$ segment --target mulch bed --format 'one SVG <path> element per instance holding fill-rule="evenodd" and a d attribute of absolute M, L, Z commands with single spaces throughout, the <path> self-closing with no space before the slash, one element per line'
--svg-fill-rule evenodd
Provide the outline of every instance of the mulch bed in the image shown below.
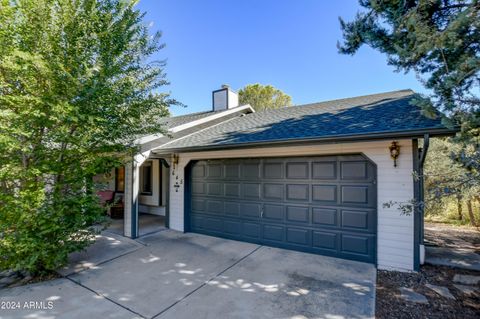
<path fill-rule="evenodd" d="M 478 287 L 479 291 L 470 296 L 463 294 L 453 286 L 453 276 L 456 274 L 464 274 L 480 276 L 480 272 L 465 270 L 454 269 L 449 267 L 424 265 L 419 273 L 407 273 L 391 271 L 385 271 L 379 270 L 377 273 L 376 318 L 480 318 L 480 287 Z M 419 304 L 405 301 L 400 296 L 399 287 L 408 287 L 428 298 L 429 304 Z M 425 286 L 426 283 L 447 287 L 457 300 L 452 300 L 441 296 Z"/>
<path fill-rule="evenodd" d="M 383 318 L 480 318 L 480 285 L 476 285 L 477 291 L 471 295 L 464 294 L 453 286 L 453 278 L 455 274 L 462 274 L 480 276 L 480 272 L 476 271 L 459 269 L 443 266 L 424 265 L 418 273 L 409 273 L 377 270 L 376 306 L 376 318 Z M 480 244 L 480 234 L 476 228 L 470 227 L 459 227 L 442 224 L 426 224 L 426 238 L 430 243 L 440 246 L 456 245 L 455 237 L 467 242 L 477 248 Z M 428 304 L 422 304 L 405 301 L 401 296 L 399 289 L 402 287 L 411 288 L 415 291 L 425 296 L 428 300 Z M 447 287 L 457 300 L 452 300 L 441 296 L 432 290 L 425 286 L 427 283 Z"/>

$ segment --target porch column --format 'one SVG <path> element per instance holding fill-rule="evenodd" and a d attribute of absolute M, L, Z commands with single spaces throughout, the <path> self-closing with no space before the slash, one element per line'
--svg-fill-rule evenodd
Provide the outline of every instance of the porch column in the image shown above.
<path fill-rule="evenodd" d="M 148 154 L 139 154 L 134 156 L 133 160 L 125 165 L 125 186 L 124 209 L 124 236 L 132 238 L 137 238 L 139 233 L 138 217 L 139 199 L 139 185 L 140 167 L 148 157 Z"/>
<path fill-rule="evenodd" d="M 138 237 L 138 204 L 139 174 L 139 168 L 136 162 L 134 161 L 125 164 L 125 186 L 124 209 L 124 236 L 132 238 Z"/>

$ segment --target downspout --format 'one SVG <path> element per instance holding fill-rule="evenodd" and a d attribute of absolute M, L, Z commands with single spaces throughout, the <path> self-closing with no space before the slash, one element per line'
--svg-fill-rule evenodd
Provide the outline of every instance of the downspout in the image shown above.
<path fill-rule="evenodd" d="M 419 169 L 418 167 L 419 175 L 419 201 L 421 204 L 418 211 L 420 216 L 420 230 L 419 228 L 420 234 L 419 242 L 420 252 L 420 264 L 424 264 L 425 258 L 424 233 L 424 173 L 424 165 L 426 157 L 429 147 L 429 134 L 425 134 L 423 140 L 423 147 L 421 151 L 419 162 Z"/>

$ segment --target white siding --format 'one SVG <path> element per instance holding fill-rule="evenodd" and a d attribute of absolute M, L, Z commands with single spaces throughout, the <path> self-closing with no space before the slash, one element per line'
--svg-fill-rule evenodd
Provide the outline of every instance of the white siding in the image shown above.
<path fill-rule="evenodd" d="M 400 140 L 401 154 L 397 161 L 397 167 L 393 168 L 393 162 L 390 157 L 388 147 L 392 141 L 382 141 L 315 145 L 268 148 L 243 149 L 188 153 L 181 153 L 179 163 L 170 179 L 170 228 L 180 231 L 184 231 L 184 169 L 190 160 L 203 159 L 251 157 L 297 156 L 308 155 L 327 155 L 355 153 L 363 153 L 377 164 L 378 221 L 377 226 L 377 257 L 378 267 L 382 269 L 413 270 L 414 254 L 413 255 L 414 239 L 413 215 L 402 215 L 397 207 L 384 208 L 383 204 L 390 201 L 401 202 L 407 202 L 413 199 L 413 169 L 412 146 L 411 140 Z M 175 188 L 174 186 L 177 181 L 181 187 Z"/>

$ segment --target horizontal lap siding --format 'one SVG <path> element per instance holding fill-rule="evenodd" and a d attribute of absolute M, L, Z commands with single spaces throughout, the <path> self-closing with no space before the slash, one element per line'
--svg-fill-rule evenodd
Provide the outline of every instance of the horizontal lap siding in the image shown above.
<path fill-rule="evenodd" d="M 264 157 L 316 155 L 328 155 L 356 153 L 363 153 L 377 165 L 377 193 L 378 197 L 377 244 L 377 259 L 378 267 L 384 269 L 413 270 L 413 215 L 402 215 L 397 207 L 384 208 L 383 204 L 390 201 L 399 202 L 407 202 L 413 199 L 413 168 L 411 140 L 400 140 L 401 154 L 397 162 L 397 168 L 393 168 L 393 162 L 390 158 L 388 148 L 392 141 L 360 142 L 356 143 L 332 144 L 285 147 L 244 149 L 188 153 L 181 153 L 179 163 L 170 179 L 170 228 L 184 231 L 184 170 L 189 161 L 199 159 L 254 157 Z M 174 186 L 177 180 L 180 185 L 177 192 Z"/>

